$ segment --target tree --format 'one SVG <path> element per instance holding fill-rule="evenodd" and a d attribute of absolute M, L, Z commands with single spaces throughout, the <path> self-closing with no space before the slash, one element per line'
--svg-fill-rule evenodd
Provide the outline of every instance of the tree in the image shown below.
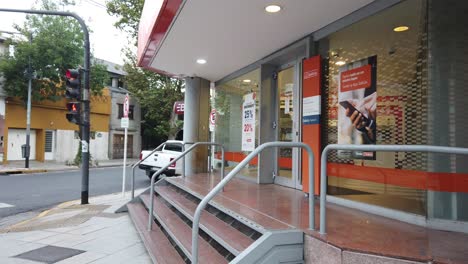
<path fill-rule="evenodd" d="M 169 135 L 177 133 L 171 126 L 170 121 L 171 114 L 174 102 L 184 99 L 181 90 L 184 86 L 184 81 L 179 79 L 169 77 L 159 74 L 137 67 L 135 54 L 128 48 L 125 53 L 126 58 L 124 68 L 127 73 L 125 79 L 128 89 L 141 105 L 144 122 L 142 124 L 143 136 L 154 138 L 153 144 L 149 145 L 155 145 L 167 139 Z M 107 4 L 107 12 L 111 15 L 117 16 L 118 20 L 114 25 L 118 28 L 124 30 L 129 34 L 132 45 L 136 45 L 139 21 L 145 0 L 110 0 Z"/>
<path fill-rule="evenodd" d="M 171 134 L 174 135 L 178 132 L 171 128 L 170 119 L 174 102 L 182 100 L 183 96 L 181 90 L 184 84 L 182 80 L 172 78 L 165 76 L 140 68 L 136 66 L 136 60 L 134 56 L 127 54 L 127 58 L 134 58 L 131 60 L 127 60 L 123 68 L 127 73 L 125 80 L 128 89 L 131 93 L 139 102 L 142 108 L 143 118 L 144 122 L 142 124 L 143 136 L 149 137 L 154 139 L 153 144 L 157 144 L 166 140 Z"/>
<path fill-rule="evenodd" d="M 144 0 L 112 0 L 107 2 L 107 12 L 111 15 L 117 16 L 118 18 L 117 22 L 114 25 L 118 28 L 130 34 L 131 39 L 136 42 L 138 31 L 139 20 L 140 20 L 144 4 Z"/>
<path fill-rule="evenodd" d="M 23 25 L 15 25 L 16 29 L 27 38 L 14 38 L 8 40 L 7 44 L 13 45 L 15 49 L 14 55 L 9 54 L 5 54 L 0 61 L 0 72 L 4 78 L 3 86 L 5 91 L 8 96 L 21 98 L 26 101 L 28 80 L 29 76 L 26 72 L 30 61 L 35 75 L 32 86 L 32 99 L 37 101 L 42 100 L 50 100 L 55 101 L 60 100 L 65 89 L 65 85 L 64 74 L 67 69 L 76 68 L 80 65 L 83 65 L 83 34 L 79 25 L 74 19 L 68 17 L 28 15 L 26 21 Z M 91 87 L 93 94 L 100 94 L 104 86 L 104 82 L 108 79 L 106 67 L 102 65 L 92 65 L 91 69 Z M 43 0 L 40 9 L 47 10 L 57 10 L 58 6 L 57 3 L 67 4 L 68 2 L 58 2 L 51 0 Z M 32 36 L 32 43 L 27 39 Z"/>

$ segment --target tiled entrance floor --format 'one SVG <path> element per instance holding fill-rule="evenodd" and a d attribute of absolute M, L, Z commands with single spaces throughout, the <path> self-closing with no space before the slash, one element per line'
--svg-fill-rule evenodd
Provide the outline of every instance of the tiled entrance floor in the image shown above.
<path fill-rule="evenodd" d="M 225 191 L 215 198 L 215 202 L 247 217 L 259 217 L 259 220 L 270 217 L 274 218 L 274 226 L 262 225 L 272 229 L 297 228 L 303 229 L 307 233 L 342 249 L 419 261 L 434 261 L 444 263 L 468 263 L 468 234 L 440 231 L 426 228 L 398 221 L 329 203 L 327 205 L 327 235 L 321 236 L 316 232 L 308 231 L 308 200 L 301 191 L 272 184 L 265 184 L 259 185 L 242 179 L 234 179 L 226 186 Z M 218 175 L 197 174 L 183 178 L 168 178 L 173 182 L 180 186 L 191 189 L 203 196 L 220 181 Z M 317 201 L 316 206 L 316 228 L 318 228 L 319 218 L 319 210 Z"/>

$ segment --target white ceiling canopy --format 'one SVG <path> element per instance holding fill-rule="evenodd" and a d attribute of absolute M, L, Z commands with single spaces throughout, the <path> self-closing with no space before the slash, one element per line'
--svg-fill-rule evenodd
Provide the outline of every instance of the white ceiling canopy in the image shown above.
<path fill-rule="evenodd" d="M 179 12 L 161 43 L 157 52 L 150 65 L 152 68 L 178 76 L 198 76 L 212 81 L 216 81 L 237 70 L 257 61 L 278 50 L 343 17 L 372 2 L 372 0 L 280 0 L 273 1 L 261 0 L 237 0 L 233 1 L 213 0 L 186 0 L 181 6 Z M 283 7 L 279 13 L 265 13 L 265 7 L 271 4 L 275 4 Z M 206 64 L 197 64 L 198 59 L 206 59 Z"/>

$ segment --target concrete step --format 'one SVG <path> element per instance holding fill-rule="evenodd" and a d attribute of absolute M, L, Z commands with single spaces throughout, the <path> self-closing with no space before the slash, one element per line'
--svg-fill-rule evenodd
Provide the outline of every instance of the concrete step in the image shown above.
<path fill-rule="evenodd" d="M 176 250 L 169 240 L 162 231 L 157 225 L 153 225 L 153 230 L 149 231 L 147 230 L 148 212 L 145 208 L 141 203 L 129 203 L 127 205 L 129 213 L 144 243 L 144 244 L 154 263 L 167 264 L 181 264 L 186 263 L 182 257 Z"/>
<path fill-rule="evenodd" d="M 154 196 L 154 208 L 153 215 L 162 227 L 179 247 L 190 260 L 192 255 L 191 249 L 192 243 L 192 234 L 191 223 L 181 217 L 181 213 L 178 214 L 171 209 L 164 199 L 159 196 Z M 223 255 L 218 251 L 223 251 L 217 247 L 216 249 L 212 246 L 212 242 L 209 238 L 199 235 L 199 263 L 228 263 L 228 261 L 225 257 L 230 253 L 226 251 Z M 147 209 L 149 208 L 150 202 L 150 198 L 148 194 L 140 195 L 140 197 Z M 155 228 L 156 224 L 152 227 Z M 210 241 L 209 244 L 206 240 Z"/>
<path fill-rule="evenodd" d="M 233 255 L 237 256 L 255 241 L 253 239 L 209 212 L 205 210 L 202 214 L 200 220 L 200 228 L 225 248 L 230 251 Z M 156 186 L 155 191 L 191 221 L 193 221 L 193 217 L 198 203 L 195 202 L 187 198 L 187 194 L 175 191 L 174 189 L 169 186 Z"/>

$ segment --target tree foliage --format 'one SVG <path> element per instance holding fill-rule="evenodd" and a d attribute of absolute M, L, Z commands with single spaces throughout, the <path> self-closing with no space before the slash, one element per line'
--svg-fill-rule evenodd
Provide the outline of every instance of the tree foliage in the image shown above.
<path fill-rule="evenodd" d="M 65 89 L 64 73 L 66 69 L 75 68 L 83 64 L 83 33 L 78 23 L 72 18 L 56 16 L 48 16 L 28 15 L 24 24 L 15 26 L 16 30 L 25 37 L 15 37 L 8 40 L 6 44 L 14 46 L 15 54 L 4 54 L 0 61 L 0 72 L 4 78 L 3 86 L 7 96 L 18 97 L 26 101 L 29 75 L 27 69 L 30 64 L 34 73 L 32 84 L 32 100 L 59 100 Z M 108 78 L 105 66 L 94 64 L 91 68 L 91 86 L 93 94 L 100 94 L 104 83 Z M 43 0 L 39 8 L 43 10 L 58 10 L 57 2 L 66 4 L 69 2 L 58 2 L 51 0 Z"/>
<path fill-rule="evenodd" d="M 153 138 L 155 143 L 161 142 L 167 139 L 169 135 L 177 133 L 170 124 L 170 119 L 174 102 L 182 100 L 183 96 L 181 90 L 184 86 L 183 80 L 168 77 L 137 67 L 135 54 L 128 48 L 125 53 L 126 59 L 124 69 L 128 74 L 125 79 L 128 89 L 141 105 L 142 109 L 142 128 L 144 136 L 149 136 Z M 144 0 L 111 0 L 107 2 L 107 13 L 119 17 L 114 26 L 129 33 L 131 42 L 136 45 L 136 41 L 139 22 L 143 8 Z"/>
<path fill-rule="evenodd" d="M 180 92 L 184 85 L 184 81 L 165 76 L 137 67 L 135 63 L 135 59 L 125 63 L 124 70 L 129 74 L 124 78 L 128 89 L 131 93 L 139 102 L 143 110 L 143 114 L 142 118 L 145 122 L 143 123 L 144 133 L 145 136 L 153 137 L 158 142 L 164 141 L 168 138 L 169 134 L 174 134 L 178 132 L 171 129 L 170 119 L 173 108 L 174 102 L 182 100 L 184 95 Z"/>
<path fill-rule="evenodd" d="M 144 4 L 144 0 L 112 0 L 107 2 L 107 12 L 111 15 L 117 16 L 118 19 L 114 26 L 130 34 L 131 38 L 136 41 L 138 32 L 138 28 L 139 22 L 143 8 Z"/>

